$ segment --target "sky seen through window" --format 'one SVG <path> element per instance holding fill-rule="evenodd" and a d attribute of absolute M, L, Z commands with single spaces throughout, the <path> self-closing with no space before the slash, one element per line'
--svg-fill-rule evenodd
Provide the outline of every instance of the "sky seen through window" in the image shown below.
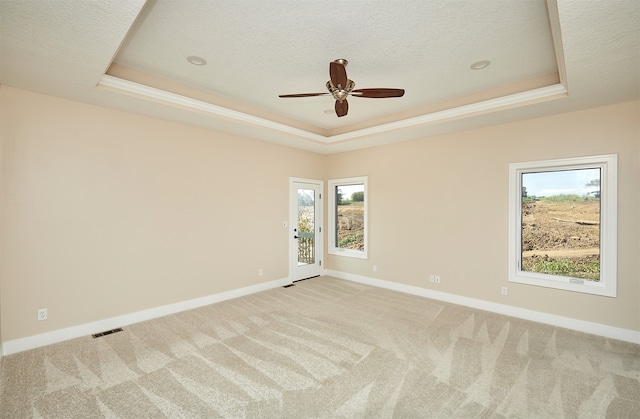
<path fill-rule="evenodd" d="M 581 196 L 594 193 L 600 189 L 596 186 L 585 186 L 593 180 L 600 180 L 600 169 L 596 168 L 591 168 L 587 169 L 580 169 L 556 171 L 525 173 L 522 176 L 522 186 L 526 188 L 527 194 L 529 196 L 546 197 L 563 194 L 570 195 L 577 195 Z"/>

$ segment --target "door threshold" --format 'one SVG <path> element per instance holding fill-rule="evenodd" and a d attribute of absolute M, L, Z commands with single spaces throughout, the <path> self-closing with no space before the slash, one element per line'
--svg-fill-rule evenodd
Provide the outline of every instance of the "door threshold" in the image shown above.
<path fill-rule="evenodd" d="M 293 281 L 294 285 L 297 282 L 305 281 L 306 280 L 316 278 L 320 276 L 321 275 L 316 275 L 314 276 L 313 276 L 306 278 Z"/>
<path fill-rule="evenodd" d="M 306 280 L 315 278 L 320 277 L 320 275 L 316 275 L 311 277 L 297 280 L 294 281 L 290 284 L 283 286 L 283 288 L 287 288 L 295 286 L 295 284 L 302 281 L 306 281 Z"/>

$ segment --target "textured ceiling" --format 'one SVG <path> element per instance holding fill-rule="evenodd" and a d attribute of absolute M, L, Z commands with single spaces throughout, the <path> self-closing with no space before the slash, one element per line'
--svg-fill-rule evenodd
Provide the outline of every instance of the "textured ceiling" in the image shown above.
<path fill-rule="evenodd" d="M 248 137 L 324 153 L 336 152 L 612 103 L 638 98 L 640 71 L 639 1 L 635 0 L 526 0 L 342 1 L 248 0 L 239 1 L 111 0 L 0 0 L 1 28 L 0 83 L 11 86 L 196 125 Z M 324 92 L 330 60 L 348 58 L 347 72 L 358 88 L 382 87 L 405 88 L 405 97 L 389 99 L 349 98 L 349 114 L 341 119 L 334 114 L 331 96 L 289 99 L 278 98 L 279 93 Z M 206 66 L 194 66 L 185 59 L 193 54 L 208 60 Z M 490 60 L 492 65 L 480 71 L 468 67 L 478 60 Z"/>
<path fill-rule="evenodd" d="M 327 129 L 348 125 L 493 88 L 557 72 L 554 49 L 545 0 L 531 0 L 482 2 L 368 1 L 344 1 L 302 2 L 295 0 L 255 1 L 178 2 L 170 0 L 152 2 L 116 58 L 116 63 L 193 86 Z M 338 119 L 333 112 L 325 115 L 324 110 L 333 110 L 333 98 L 280 99 L 277 94 L 305 92 L 326 92 L 325 83 L 329 77 L 329 62 L 338 58 L 349 59 L 348 74 L 358 87 L 384 87 L 405 88 L 404 98 L 385 100 L 351 98 L 349 115 Z M 207 59 L 207 66 L 196 67 L 185 59 L 192 54 Z M 491 60 L 491 66 L 481 71 L 471 70 L 469 66 L 478 60 Z"/>

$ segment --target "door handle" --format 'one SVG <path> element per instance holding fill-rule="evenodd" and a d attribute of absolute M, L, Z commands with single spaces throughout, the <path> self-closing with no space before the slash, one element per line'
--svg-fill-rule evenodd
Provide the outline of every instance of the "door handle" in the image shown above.
<path fill-rule="evenodd" d="M 294 239 L 297 239 L 300 238 L 296 235 L 293 236 Z"/>

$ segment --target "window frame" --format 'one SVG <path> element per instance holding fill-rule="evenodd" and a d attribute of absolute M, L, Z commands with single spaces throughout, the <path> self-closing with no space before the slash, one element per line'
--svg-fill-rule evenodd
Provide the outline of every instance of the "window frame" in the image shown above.
<path fill-rule="evenodd" d="M 368 176 L 349 177 L 348 178 L 334 179 L 328 181 L 328 192 L 327 196 L 328 208 L 328 221 L 329 227 L 327 231 L 328 254 L 363 259 L 368 259 Z M 363 228 L 364 232 L 364 251 L 341 248 L 336 246 L 337 228 L 337 218 L 336 187 L 353 185 L 364 184 L 364 200 L 363 204 L 364 210 Z"/>
<path fill-rule="evenodd" d="M 617 297 L 617 154 L 604 155 L 515 163 L 509 164 L 509 270 L 508 281 L 512 282 L 610 297 Z M 598 282 L 563 276 L 521 271 L 522 229 L 522 174 L 549 171 L 556 171 L 599 168 L 601 172 L 600 195 L 600 278 Z"/>

